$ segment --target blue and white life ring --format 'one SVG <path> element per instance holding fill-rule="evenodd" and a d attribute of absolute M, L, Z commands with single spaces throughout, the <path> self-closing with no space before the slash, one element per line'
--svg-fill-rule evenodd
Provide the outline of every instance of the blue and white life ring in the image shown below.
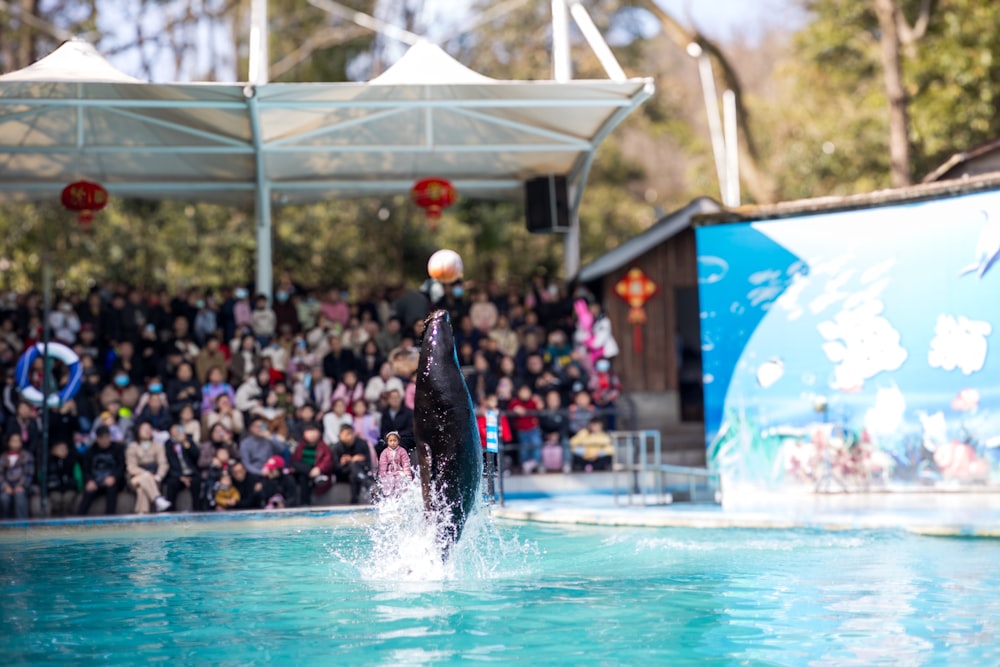
<path fill-rule="evenodd" d="M 82 384 L 83 370 L 78 356 L 69 346 L 51 341 L 48 345 L 48 355 L 66 365 L 69 370 L 69 381 L 56 393 L 51 393 L 48 398 L 49 407 L 58 407 L 75 396 Z M 36 406 L 42 405 L 44 398 L 43 392 L 31 384 L 30 379 L 31 369 L 35 361 L 45 355 L 45 343 L 37 343 L 25 351 L 20 358 L 16 366 L 15 375 L 18 388 L 23 399 Z"/>

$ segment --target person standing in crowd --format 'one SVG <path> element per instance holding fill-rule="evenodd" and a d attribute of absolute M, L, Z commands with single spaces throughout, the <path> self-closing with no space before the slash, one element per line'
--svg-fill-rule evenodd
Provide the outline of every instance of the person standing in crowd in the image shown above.
<path fill-rule="evenodd" d="M 136 494 L 135 514 L 147 514 L 153 506 L 157 512 L 163 512 L 170 508 L 171 504 L 160 492 L 160 485 L 169 471 L 164 445 L 153 439 L 153 427 L 147 422 L 141 422 L 137 428 L 136 439 L 127 446 L 125 458 L 129 484 Z"/>
<path fill-rule="evenodd" d="M 312 422 L 304 425 L 302 438 L 299 442 L 291 458 L 291 464 L 299 490 L 299 505 L 310 506 L 313 495 L 319 496 L 327 492 L 333 485 L 334 462 L 330 448 L 322 438 L 322 431 L 318 423 Z"/>
<path fill-rule="evenodd" d="M 84 489 L 79 509 L 79 514 L 88 515 L 93 499 L 102 493 L 105 500 L 105 515 L 114 515 L 117 510 L 117 499 L 120 486 L 125 474 L 125 454 L 121 443 L 113 442 L 111 431 L 107 425 L 100 425 L 96 428 L 94 444 L 85 452 L 82 466 Z"/>
<path fill-rule="evenodd" d="M 526 474 L 530 474 L 535 471 L 540 463 L 542 440 L 542 435 L 538 413 L 545 407 L 542 402 L 532 391 L 531 387 L 525 383 L 518 387 L 516 396 L 508 404 L 508 411 L 514 414 L 513 424 L 517 435 L 519 446 L 519 461 L 522 471 Z"/>
<path fill-rule="evenodd" d="M 0 457 L 0 514 L 0 518 L 28 519 L 29 505 L 28 496 L 33 480 L 35 472 L 34 458 L 30 452 L 23 449 L 23 442 L 20 433 L 14 432 L 8 436 L 4 453 Z"/>
<path fill-rule="evenodd" d="M 614 430 L 617 424 L 616 417 L 616 402 L 622 390 L 621 381 L 612 369 L 610 360 L 606 358 L 599 358 L 595 364 L 595 371 L 590 379 L 588 388 L 593 402 L 598 411 L 602 415 L 609 430 Z"/>
<path fill-rule="evenodd" d="M 249 473 L 259 476 L 262 474 L 264 465 L 272 456 L 284 456 L 285 447 L 283 443 L 269 432 L 267 420 L 262 417 L 258 416 L 252 419 L 248 435 L 240 442 L 239 451 L 239 458 Z"/>
<path fill-rule="evenodd" d="M 75 514 L 76 507 L 82 481 L 82 472 L 75 449 L 70 448 L 66 441 L 58 440 L 52 444 L 47 468 L 46 483 L 48 494 L 49 514 L 53 517 L 63 517 Z"/>
<path fill-rule="evenodd" d="M 379 456 L 378 482 L 382 498 L 397 497 L 404 492 L 413 476 L 409 456 L 406 450 L 400 446 L 400 433 L 391 430 L 386 436 L 386 447 Z"/>
<path fill-rule="evenodd" d="M 375 463 L 372 459 L 368 443 L 356 437 L 354 429 L 350 424 L 345 424 L 340 428 L 339 439 L 332 449 L 334 472 L 338 481 L 347 482 L 350 486 L 350 504 L 359 504 L 362 490 L 368 491 L 371 487 L 373 482 L 371 475 Z"/>

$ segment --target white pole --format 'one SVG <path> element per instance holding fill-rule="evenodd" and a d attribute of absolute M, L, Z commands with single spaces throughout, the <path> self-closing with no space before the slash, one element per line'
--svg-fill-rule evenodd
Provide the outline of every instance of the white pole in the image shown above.
<path fill-rule="evenodd" d="M 267 0 L 251 0 L 251 22 L 249 46 L 249 63 L 248 82 L 255 85 L 268 83 L 268 31 Z"/>
<path fill-rule="evenodd" d="M 552 14 L 552 52 L 554 80 L 558 82 L 567 82 L 571 80 L 572 76 L 569 37 L 569 20 L 566 0 L 551 0 Z"/>
<path fill-rule="evenodd" d="M 576 276 L 580 268 L 580 222 L 577 208 L 570 207 L 569 216 L 570 216 L 569 227 L 565 235 L 564 242 L 564 258 L 563 262 L 564 270 L 564 277 L 569 280 Z M 571 187 L 568 196 L 571 202 L 574 198 L 573 195 L 577 187 Z"/>
<path fill-rule="evenodd" d="M 702 86 L 713 153 L 720 187 L 720 194 L 725 204 L 727 194 L 725 160 L 725 148 L 722 124 L 719 115 L 719 106 L 710 58 L 703 51 L 697 43 L 692 42 L 687 49 L 689 55 L 698 59 L 699 70 Z"/>
<path fill-rule="evenodd" d="M 726 152 L 726 173 L 727 195 L 724 199 L 724 205 L 731 207 L 740 206 L 741 201 L 739 169 L 738 135 L 736 107 L 736 96 L 734 91 L 726 89 L 722 95 L 723 107 L 724 137 Z"/>
<path fill-rule="evenodd" d="M 570 0 L 570 13 L 610 79 L 621 82 L 626 81 L 627 77 L 620 65 L 584 6 L 577 0 Z"/>

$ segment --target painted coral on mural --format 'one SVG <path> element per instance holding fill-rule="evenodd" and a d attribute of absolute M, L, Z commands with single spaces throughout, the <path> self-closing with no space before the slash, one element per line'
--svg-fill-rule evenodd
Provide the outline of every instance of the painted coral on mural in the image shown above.
<path fill-rule="evenodd" d="M 1000 355 L 993 351 L 1000 315 L 995 306 L 1000 295 L 1000 192 L 990 192 L 895 206 L 820 214 L 788 219 L 707 226 L 697 230 L 707 441 L 710 461 L 735 484 L 769 487 L 798 483 L 822 490 L 852 490 L 899 484 L 1000 484 Z"/>

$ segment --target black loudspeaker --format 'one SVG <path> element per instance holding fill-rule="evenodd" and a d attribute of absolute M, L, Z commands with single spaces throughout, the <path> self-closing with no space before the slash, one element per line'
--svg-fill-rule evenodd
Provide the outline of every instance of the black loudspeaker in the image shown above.
<path fill-rule="evenodd" d="M 557 175 L 549 175 L 529 179 L 525 185 L 525 209 L 526 225 L 529 232 L 538 233 L 565 232 L 569 230 L 569 204 L 566 177 Z"/>

